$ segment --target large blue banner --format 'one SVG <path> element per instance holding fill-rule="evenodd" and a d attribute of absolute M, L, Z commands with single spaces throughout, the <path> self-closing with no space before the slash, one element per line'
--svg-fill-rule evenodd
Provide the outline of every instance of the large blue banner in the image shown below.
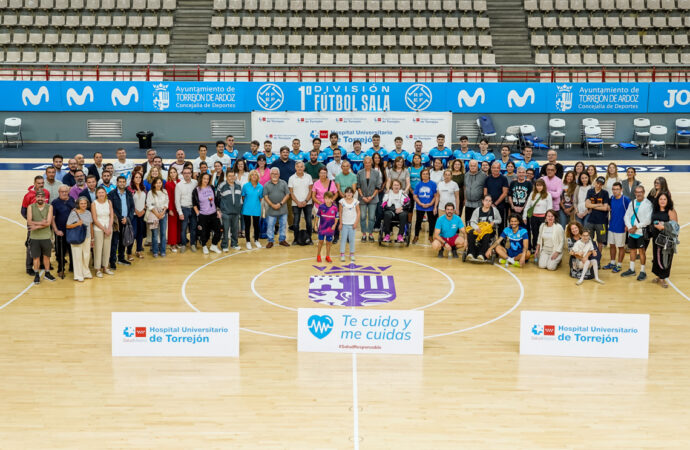
<path fill-rule="evenodd" d="M 464 113 L 541 113 L 564 114 L 690 112 L 690 83 L 385 83 L 211 82 L 128 82 L 82 81 L 78 82 L 58 81 L 48 82 L 0 81 L 0 111 L 129 111 L 152 112 L 239 112 L 262 111 L 348 112 L 353 111 L 381 112 L 388 111 L 424 111 Z"/>

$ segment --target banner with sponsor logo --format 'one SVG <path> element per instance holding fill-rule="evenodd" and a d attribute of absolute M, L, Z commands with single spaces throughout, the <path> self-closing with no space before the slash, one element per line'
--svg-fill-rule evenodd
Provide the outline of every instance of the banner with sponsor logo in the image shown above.
<path fill-rule="evenodd" d="M 690 83 L 391 83 L 213 82 L 184 82 L 40 81 L 0 81 L 0 90 L 3 94 L 0 110 L 9 111 L 133 111 L 156 112 L 240 112 L 263 111 L 342 112 L 413 112 L 418 111 L 468 113 L 605 113 L 690 112 Z"/>
<path fill-rule="evenodd" d="M 370 113 L 360 112 L 328 113 L 272 112 L 252 112 L 252 138 L 259 141 L 272 140 L 274 151 L 284 144 L 291 148 L 292 138 L 301 139 L 303 151 L 311 149 L 311 143 L 304 141 L 306 137 L 323 139 L 321 149 L 329 145 L 328 139 L 331 132 L 336 132 L 339 136 L 339 144 L 349 152 L 352 148 L 353 140 L 361 140 L 363 152 L 370 148 L 373 134 L 379 134 L 381 138 L 381 145 L 388 151 L 394 148 L 394 138 L 398 136 L 403 137 L 403 149 L 409 152 L 414 152 L 414 141 L 421 140 L 423 144 L 423 151 L 427 152 L 436 145 L 436 138 L 439 133 L 444 133 L 449 143 L 452 129 L 452 114 L 447 112 L 392 112 Z"/>
<path fill-rule="evenodd" d="M 112 312 L 112 356 L 180 356 L 239 357 L 239 313 L 162 313 Z"/>
<path fill-rule="evenodd" d="M 521 311 L 520 354 L 539 355 L 629 358 L 648 359 L 649 337 L 649 315 L 639 314 L 569 313 L 565 312 Z"/>
<path fill-rule="evenodd" d="M 424 311 L 392 310 L 332 309 L 308 308 L 299 308 L 298 313 L 298 352 L 365 353 L 392 354 L 423 354 L 424 328 Z"/>

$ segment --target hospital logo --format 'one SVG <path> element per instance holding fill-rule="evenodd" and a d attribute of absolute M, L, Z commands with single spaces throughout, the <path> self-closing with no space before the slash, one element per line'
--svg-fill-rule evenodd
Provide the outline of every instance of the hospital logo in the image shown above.
<path fill-rule="evenodd" d="M 337 266 L 328 267 L 324 266 L 312 266 L 321 272 L 309 278 L 309 298 L 314 302 L 327 305 L 352 307 L 359 306 L 373 306 L 392 302 L 396 297 L 395 283 L 393 275 L 383 275 L 391 266 L 365 266 L 352 263 L 341 267 Z"/>
<path fill-rule="evenodd" d="M 278 109 L 283 103 L 285 98 L 283 90 L 277 85 L 272 83 L 268 83 L 261 86 L 257 91 L 257 102 L 262 109 L 270 111 Z"/>
<path fill-rule="evenodd" d="M 147 333 L 147 327 L 136 327 L 128 326 L 123 329 L 123 337 L 124 335 L 123 342 L 139 342 L 146 341 Z"/>
<path fill-rule="evenodd" d="M 542 340 L 547 339 L 545 340 L 555 339 L 555 325 L 548 325 L 534 324 L 531 330 L 533 340 Z"/>
<path fill-rule="evenodd" d="M 561 112 L 566 112 L 572 108 L 572 101 L 573 97 L 572 90 L 573 85 L 562 84 L 564 85 L 556 86 L 557 90 L 556 99 L 556 109 Z"/>
<path fill-rule="evenodd" d="M 154 92 L 153 93 L 153 105 L 156 110 L 163 111 L 167 109 L 170 105 L 170 100 L 168 88 L 168 85 L 161 83 L 153 85 Z"/>
<path fill-rule="evenodd" d="M 431 90 L 425 84 L 415 84 L 410 86 L 405 93 L 405 102 L 409 109 L 416 111 L 422 111 L 427 109 L 431 104 L 433 96 Z"/>

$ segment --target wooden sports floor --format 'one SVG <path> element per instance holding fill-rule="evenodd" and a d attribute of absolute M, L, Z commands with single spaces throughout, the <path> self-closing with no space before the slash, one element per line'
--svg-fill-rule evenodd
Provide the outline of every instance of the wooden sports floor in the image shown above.
<path fill-rule="evenodd" d="M 675 258 L 669 290 L 651 283 L 651 257 L 646 283 L 605 272 L 606 286 L 588 282 L 577 288 L 564 266 L 555 274 L 529 266 L 522 269 L 470 264 L 438 257 L 424 245 L 390 249 L 357 242 L 358 264 L 390 265 L 397 284 L 397 300 L 381 308 L 402 309 L 425 307 L 425 347 L 423 356 L 387 356 L 297 353 L 295 307 L 321 307 L 307 299 L 309 276 L 314 274 L 313 247 L 272 248 L 205 256 L 200 253 L 168 254 L 167 258 L 137 260 L 132 267 L 119 267 L 115 275 L 79 284 L 69 279 L 33 286 L 24 269 L 24 224 L 19 212 L 22 195 L 37 171 L 0 171 L 0 279 L 0 449 L 77 448 L 394 448 L 398 449 L 551 448 L 687 448 L 690 444 L 690 298 L 690 227 L 682 229 L 680 252 Z M 189 358 L 111 358 L 110 318 L 113 311 L 187 312 L 192 311 L 239 311 L 242 328 L 239 359 Z M 519 315 L 521 310 L 636 313 L 651 314 L 650 360 L 519 356 Z M 665 172 L 682 224 L 690 222 L 690 174 Z M 640 173 L 639 178 L 650 188 L 654 174 Z"/>

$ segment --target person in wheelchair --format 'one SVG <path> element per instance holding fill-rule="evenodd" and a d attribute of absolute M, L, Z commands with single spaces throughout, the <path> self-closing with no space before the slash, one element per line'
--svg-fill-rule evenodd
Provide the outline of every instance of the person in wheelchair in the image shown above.
<path fill-rule="evenodd" d="M 463 248 L 466 242 L 466 236 L 462 219 L 455 213 L 455 205 L 451 202 L 445 203 L 445 214 L 438 218 L 435 225 L 434 235 L 434 239 L 432 243 L 432 248 L 438 252 L 438 257 L 443 258 L 444 254 L 444 250 L 451 251 L 453 259 L 459 257 L 457 250 Z"/>
<path fill-rule="evenodd" d="M 501 259 L 499 260 L 500 264 L 505 264 L 505 266 L 512 265 L 516 267 L 524 267 L 526 262 L 531 256 L 528 246 L 529 242 L 527 230 L 520 227 L 521 219 L 516 215 L 511 215 L 509 219 L 509 226 L 505 228 L 497 240 L 492 245 L 490 249 L 495 249 L 497 254 Z"/>
<path fill-rule="evenodd" d="M 496 232 L 502 221 L 501 216 L 497 208 L 492 205 L 492 199 L 490 195 L 485 195 L 482 201 L 482 206 L 474 210 L 467 229 L 467 239 L 468 245 L 467 260 L 472 261 L 484 262 L 491 257 L 491 251 L 488 250 L 496 236 Z"/>
<path fill-rule="evenodd" d="M 383 224 L 381 232 L 384 234 L 383 242 L 391 242 L 392 223 L 395 217 L 399 222 L 398 226 L 399 230 L 397 237 L 397 242 L 400 243 L 404 242 L 408 215 L 408 210 L 411 203 L 409 197 L 403 192 L 400 180 L 392 180 L 391 188 L 384 196 L 382 204 L 383 212 Z"/>

